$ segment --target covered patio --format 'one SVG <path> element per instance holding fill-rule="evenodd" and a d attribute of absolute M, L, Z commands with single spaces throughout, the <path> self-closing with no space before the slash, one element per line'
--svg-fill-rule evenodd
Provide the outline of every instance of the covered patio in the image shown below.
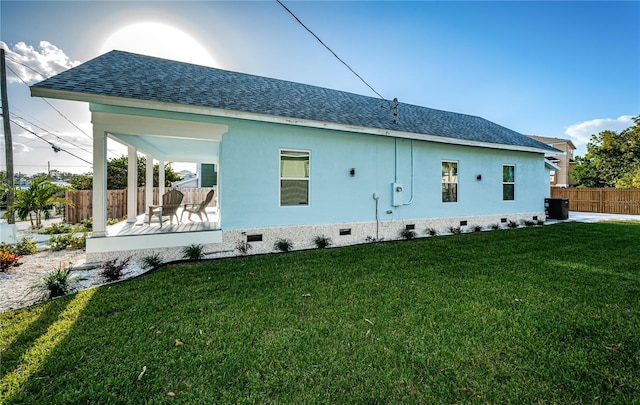
<path fill-rule="evenodd" d="M 165 162 L 213 163 L 219 166 L 219 153 L 222 136 L 228 129 L 225 125 L 183 119 L 174 113 L 172 117 L 141 115 L 145 113 L 137 109 L 91 104 L 93 131 L 93 155 L 94 173 L 92 202 L 93 206 L 93 234 L 87 241 L 87 254 L 134 250 L 157 249 L 201 244 L 222 243 L 220 206 L 207 208 L 208 221 L 200 221 L 195 215 L 190 222 L 185 213 L 183 222 L 149 221 L 149 206 L 160 205 L 162 201 L 154 201 L 152 187 L 146 187 L 144 206 L 148 207 L 143 215 L 130 215 L 125 221 L 113 226 L 107 227 L 106 195 L 107 191 L 107 139 L 111 139 L 126 146 L 128 151 L 127 185 L 129 190 L 136 190 L 138 182 L 137 159 L 138 154 L 143 155 L 148 163 L 146 167 L 145 184 L 153 184 L 153 164 L 157 163 L 159 168 L 158 175 L 159 197 L 165 193 Z M 136 213 L 138 204 L 137 193 L 131 191 L 127 196 L 127 212 Z M 182 206 L 177 214 L 179 219 L 182 215 Z M 221 190 L 217 188 L 216 199 Z"/>

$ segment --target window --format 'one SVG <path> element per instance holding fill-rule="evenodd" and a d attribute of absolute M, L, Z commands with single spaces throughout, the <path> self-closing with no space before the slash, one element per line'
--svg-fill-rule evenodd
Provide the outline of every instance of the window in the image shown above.
<path fill-rule="evenodd" d="M 458 202 L 458 163 L 451 161 L 442 161 L 442 202 Z"/>
<path fill-rule="evenodd" d="M 292 206 L 309 205 L 309 184 L 310 152 L 300 151 L 280 150 L 280 206 Z"/>
<path fill-rule="evenodd" d="M 503 200 L 508 201 L 515 200 L 515 165 L 503 165 Z"/>

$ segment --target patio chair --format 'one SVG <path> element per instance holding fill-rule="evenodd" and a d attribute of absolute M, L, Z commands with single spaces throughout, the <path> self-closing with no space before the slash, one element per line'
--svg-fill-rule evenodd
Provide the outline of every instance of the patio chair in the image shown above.
<path fill-rule="evenodd" d="M 198 203 L 185 204 L 181 216 L 181 220 L 185 212 L 189 213 L 188 214 L 188 219 L 190 220 L 192 214 L 196 214 L 199 218 L 202 223 L 202 215 L 203 213 L 207 221 L 209 221 L 208 216 L 206 212 L 206 209 L 210 202 L 212 201 L 215 194 L 215 190 L 210 190 L 207 194 L 205 199 L 202 202 Z"/>
<path fill-rule="evenodd" d="M 177 215 L 177 211 L 181 204 L 184 194 L 177 190 L 171 190 L 162 195 L 162 205 L 153 205 L 149 206 L 149 216 L 148 223 L 150 224 L 153 217 L 156 216 L 160 223 L 161 228 L 163 221 L 163 216 L 169 216 L 170 223 L 172 224 L 173 218 L 175 216 L 178 223 L 180 222 Z"/>

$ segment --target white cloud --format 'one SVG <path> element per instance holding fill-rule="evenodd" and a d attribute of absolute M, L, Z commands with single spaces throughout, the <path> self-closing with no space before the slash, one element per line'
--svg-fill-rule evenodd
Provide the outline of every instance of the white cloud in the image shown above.
<path fill-rule="evenodd" d="M 609 130 L 619 132 L 633 125 L 632 116 L 628 115 L 624 115 L 616 119 L 609 118 L 599 119 L 595 119 L 574 124 L 566 128 L 565 132 L 572 140 L 576 147 L 585 146 L 590 140 L 592 135 L 595 135 L 605 130 Z"/>
<path fill-rule="evenodd" d="M 15 72 L 19 75 L 21 79 L 30 84 L 40 81 L 80 64 L 80 61 L 72 61 L 61 49 L 47 41 L 40 41 L 37 49 L 23 42 L 18 42 L 11 50 L 6 43 L 0 41 L 0 47 L 5 49 L 7 56 L 7 65 Z M 9 71 L 6 78 L 10 82 L 20 82 L 20 79 Z"/>

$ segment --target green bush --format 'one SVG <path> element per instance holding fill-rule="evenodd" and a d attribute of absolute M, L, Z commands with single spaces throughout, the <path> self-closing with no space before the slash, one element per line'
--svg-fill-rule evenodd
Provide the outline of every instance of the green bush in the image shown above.
<path fill-rule="evenodd" d="M 437 235 L 437 230 L 434 228 L 431 227 L 427 228 L 425 232 L 430 236 L 434 236 Z"/>
<path fill-rule="evenodd" d="M 43 277 L 40 283 L 31 288 L 41 290 L 50 298 L 66 295 L 74 290 L 72 281 L 70 277 L 70 273 L 72 269 L 72 266 L 66 267 L 63 265 L 59 265 L 57 269 Z"/>
<path fill-rule="evenodd" d="M 317 236 L 313 239 L 313 243 L 317 246 L 315 247 L 322 249 L 331 246 L 332 242 L 331 238 L 328 237 L 324 235 L 319 235 L 321 236 Z"/>
<path fill-rule="evenodd" d="M 37 253 L 37 244 L 35 238 L 24 237 L 15 244 L 15 253 L 22 255 L 29 255 Z"/>
<path fill-rule="evenodd" d="M 72 234 L 61 234 L 59 235 L 55 235 L 50 238 L 48 242 L 51 251 L 60 251 L 66 249 L 71 243 Z"/>
<path fill-rule="evenodd" d="M 21 256 L 35 254 L 37 251 L 37 247 L 36 240 L 32 238 L 28 237 L 24 237 L 19 241 L 15 244 L 8 244 L 4 242 L 0 243 L 0 249 L 6 250 L 10 252 Z"/>
<path fill-rule="evenodd" d="M 86 247 L 86 233 L 80 236 L 76 236 L 70 233 L 66 233 L 68 234 L 53 235 L 49 240 L 50 251 L 60 251 L 68 248 L 71 249 L 82 249 Z"/>
<path fill-rule="evenodd" d="M 182 250 L 183 254 L 183 258 L 190 260 L 198 260 L 203 258 L 204 257 L 203 246 L 199 244 L 193 244 L 191 245 L 186 247 Z"/>
<path fill-rule="evenodd" d="M 147 256 L 146 256 L 142 258 L 142 262 L 143 268 L 148 269 L 156 268 L 156 267 L 160 266 L 163 262 L 163 261 L 158 253 L 154 253 L 154 254 Z"/>
<path fill-rule="evenodd" d="M 273 246 L 274 250 L 282 252 L 287 252 L 291 251 L 293 247 L 293 243 L 288 239 L 284 239 L 283 238 L 276 240 L 276 241 Z"/>
<path fill-rule="evenodd" d="M 78 250 L 79 249 L 84 249 L 86 246 L 86 239 L 87 235 L 85 232 L 85 234 L 78 236 L 72 235 L 70 239 L 69 248 Z"/>
<path fill-rule="evenodd" d="M 458 235 L 462 233 L 462 229 L 460 226 L 454 227 L 455 226 L 450 226 L 449 229 L 449 231 L 451 234 Z"/>
<path fill-rule="evenodd" d="M 69 233 L 73 232 L 74 226 L 68 223 L 64 222 L 55 222 L 46 227 L 39 232 L 42 234 L 47 234 L 51 235 Z"/>
<path fill-rule="evenodd" d="M 416 237 L 416 233 L 415 230 L 411 229 L 402 229 L 400 232 L 400 237 L 406 240 L 410 240 L 415 238 Z"/>
<path fill-rule="evenodd" d="M 77 227 L 81 232 L 90 232 L 92 231 L 93 223 L 93 218 L 91 218 L 87 219 L 81 220 Z"/>

